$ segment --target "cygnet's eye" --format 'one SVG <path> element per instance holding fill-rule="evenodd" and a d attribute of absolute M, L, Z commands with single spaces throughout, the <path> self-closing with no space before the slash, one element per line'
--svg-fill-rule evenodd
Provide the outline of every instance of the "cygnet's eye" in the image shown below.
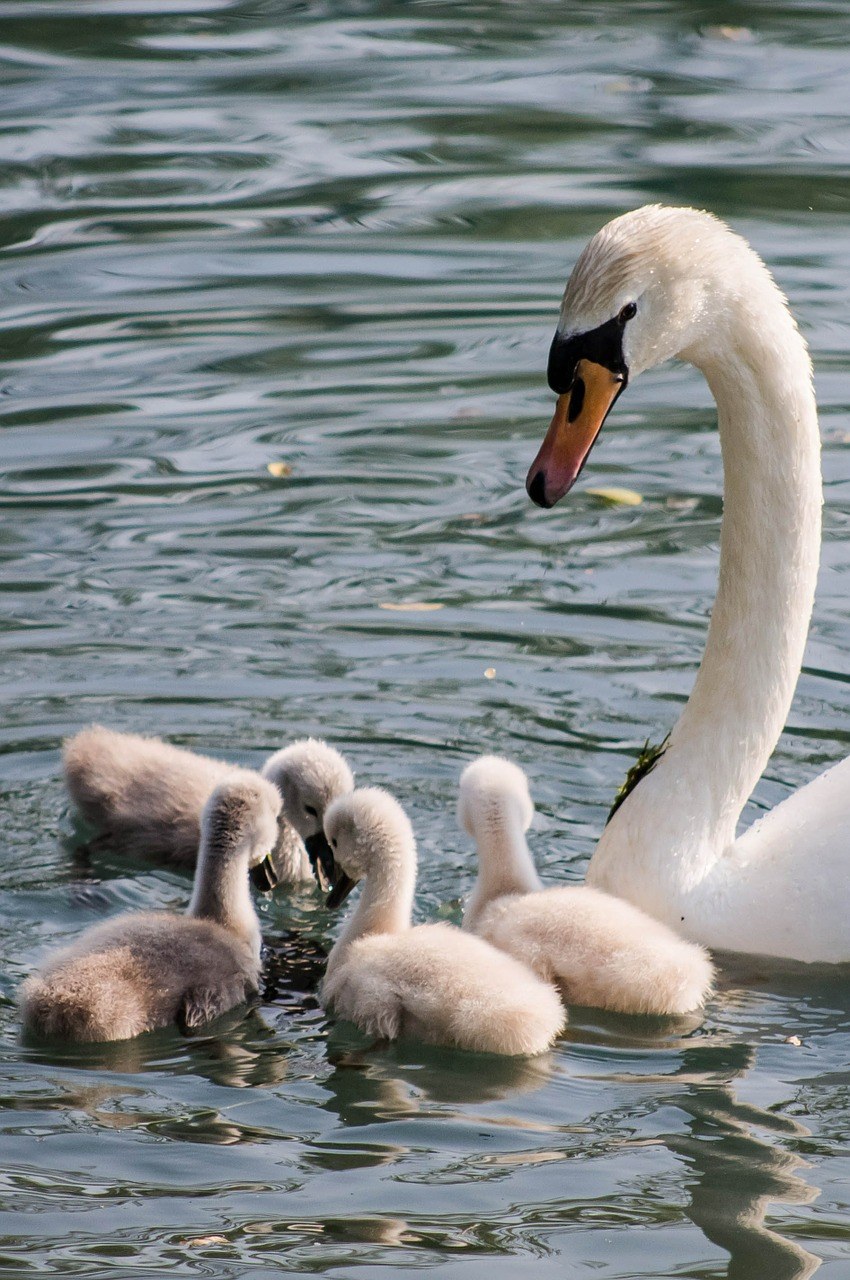
<path fill-rule="evenodd" d="M 336 838 L 332 838 L 330 841 L 331 846 L 335 850 L 337 847 L 337 843 L 338 843 Z"/>
<path fill-rule="evenodd" d="M 637 309 L 637 305 L 633 302 L 629 302 L 622 307 L 617 318 L 621 324 L 625 324 L 636 315 Z"/>
<path fill-rule="evenodd" d="M 318 817 L 318 813 L 316 808 L 314 806 L 305 804 L 304 807 L 306 813 L 313 817 Z"/>

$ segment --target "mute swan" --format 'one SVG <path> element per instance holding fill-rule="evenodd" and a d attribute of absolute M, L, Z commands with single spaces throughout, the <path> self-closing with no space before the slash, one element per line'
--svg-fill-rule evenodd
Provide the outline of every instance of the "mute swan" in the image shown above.
<path fill-rule="evenodd" d="M 76 942 L 50 956 L 41 970 L 23 982 L 20 1009 L 25 1032 L 77 1041 L 123 1040 L 175 1022 L 186 1029 L 200 1026 L 240 1003 L 258 989 L 261 935 L 248 884 L 248 868 L 266 856 L 276 840 L 281 797 L 274 786 L 261 778 L 235 777 L 220 784 L 204 806 L 193 893 L 186 915 L 158 912 L 126 913 L 88 929 Z"/>
<path fill-rule="evenodd" d="M 518 766 L 500 757 L 484 756 L 470 764 L 462 773 L 458 805 L 459 822 L 479 847 L 479 876 L 464 915 L 463 927 L 532 967 L 539 977 L 560 987 L 567 1003 L 590 1005 L 625 1013 L 672 1014 L 687 1013 L 702 1004 L 712 984 L 713 968 L 705 952 L 625 901 L 584 885 L 542 888 L 524 837 L 534 812 L 525 774 Z"/>
<path fill-rule="evenodd" d="M 505 1055 L 537 1054 L 547 1049 L 564 1025 L 564 1014 L 556 992 L 516 960 L 446 923 L 410 926 L 416 875 L 416 845 L 410 824 L 398 801 L 381 789 L 367 787 L 335 801 L 326 813 L 325 828 L 334 856 L 338 876 L 327 903 L 337 907 L 361 878 L 366 880 L 360 901 L 330 954 L 321 996 L 326 1006 L 372 1035 L 393 1039 L 406 1033 L 428 1042 Z"/>
<path fill-rule="evenodd" d="M 575 482 L 609 410 L 633 376 L 673 356 L 689 361 L 702 371 L 716 400 L 724 466 L 725 498 L 718 587 L 704 655 L 691 695 L 658 762 L 621 804 L 603 833 L 589 866 L 588 883 L 627 899 L 694 940 L 715 948 L 813 962 L 850 961 L 850 904 L 846 888 L 846 860 L 850 829 L 850 757 L 807 785 L 736 839 L 736 823 L 784 725 L 801 665 L 813 602 L 820 543 L 821 484 L 818 427 L 808 351 L 779 289 L 761 260 L 745 241 L 712 216 L 696 210 L 648 206 L 609 222 L 585 247 L 568 282 L 549 359 L 548 379 L 559 398 L 551 425 L 526 480 L 529 494 L 540 506 L 552 507 Z"/>
<path fill-rule="evenodd" d="M 94 724 L 65 742 L 63 752 L 64 774 L 68 792 L 85 819 L 102 833 L 94 843 L 116 845 L 129 855 L 158 858 L 183 866 L 193 866 L 197 855 L 202 807 L 215 786 L 230 778 L 256 779 L 257 773 L 168 744 L 157 738 L 121 733 Z M 322 888 L 326 888 L 328 853 L 322 827 L 325 805 L 336 795 L 354 788 L 353 775 L 340 753 L 318 739 L 303 739 L 269 757 L 261 773 L 278 787 L 285 800 L 270 866 L 257 868 L 257 888 L 270 888 L 277 882 L 296 883 L 311 879 L 314 867 Z"/>

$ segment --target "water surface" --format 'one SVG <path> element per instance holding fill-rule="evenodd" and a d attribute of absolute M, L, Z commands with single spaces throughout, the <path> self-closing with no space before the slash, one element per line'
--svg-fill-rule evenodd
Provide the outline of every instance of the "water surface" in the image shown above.
<path fill-rule="evenodd" d="M 96 719 L 253 764 L 293 736 L 321 732 L 348 752 L 361 780 L 391 785 L 412 813 L 422 846 L 419 917 L 455 916 L 473 867 L 452 815 L 458 772 L 474 752 L 499 749 L 527 768 L 539 808 L 533 849 L 551 881 L 580 880 L 614 792 L 641 743 L 673 723 L 695 675 L 714 593 L 721 505 L 719 449 L 709 393 L 694 370 L 666 368 L 640 378 L 619 405 L 577 494 L 549 514 L 531 507 L 521 485 L 552 408 L 543 372 L 563 281 L 582 243 L 607 217 L 651 200 L 708 205 L 754 241 L 786 289 L 814 352 L 825 447 L 826 539 L 813 631 L 789 726 L 746 815 L 752 817 L 850 750 L 849 524 L 850 520 L 850 146 L 846 40 L 850 3 L 434 3 L 298 4 L 196 0 L 7 0 L 0 10 L 0 464 L 3 474 L 0 976 L 0 1271 L 119 1278 L 333 1274 L 359 1280 L 411 1269 L 463 1276 L 788 1280 L 847 1277 L 849 994 L 836 974 L 772 975 L 755 963 L 727 973 L 704 1018 L 672 1026 L 578 1011 L 552 1056 L 532 1063 L 486 1063 L 408 1045 L 379 1051 L 325 1018 L 285 970 L 260 1009 L 190 1041 L 169 1033 L 130 1045 L 52 1053 L 21 1047 L 11 998 L 48 945 L 121 908 L 185 904 L 186 879 L 152 867 L 75 863 L 58 769 L 61 737 Z M 308 892 L 264 906 L 266 933 L 328 945 L 335 925 Z M 605 483 L 638 489 L 642 506 L 610 509 L 586 492 Z M 380 607 L 413 602 L 441 605 L 426 613 Z"/>

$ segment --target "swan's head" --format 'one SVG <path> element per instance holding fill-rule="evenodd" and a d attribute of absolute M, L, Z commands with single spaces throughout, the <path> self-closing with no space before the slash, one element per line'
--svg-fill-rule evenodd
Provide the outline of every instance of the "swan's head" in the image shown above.
<path fill-rule="evenodd" d="M 515 812 L 523 831 L 527 830 L 533 820 L 534 808 L 530 795 L 526 775 L 520 767 L 505 758 L 490 755 L 480 757 L 467 766 L 461 775 L 457 809 L 459 825 L 474 839 L 483 834 L 487 827 L 502 823 L 508 813 Z"/>
<path fill-rule="evenodd" d="M 275 785 L 283 798 L 283 815 L 303 841 L 320 887 L 325 890 L 333 878 L 333 858 L 325 837 L 323 827 L 326 811 L 334 799 L 353 791 L 354 777 L 342 754 L 319 739 L 303 739 L 270 756 L 262 770 L 262 776 Z"/>
<path fill-rule="evenodd" d="M 415 838 L 409 819 L 396 799 L 382 788 L 360 788 L 334 802 L 328 810 L 325 819 L 325 832 L 333 853 L 336 876 L 326 905 L 338 908 L 359 881 L 375 874 L 384 875 L 402 868 L 415 876 L 416 852 Z"/>
<path fill-rule="evenodd" d="M 548 382 L 559 398 L 551 425 L 527 476 L 526 488 L 534 503 L 551 508 L 574 485 L 611 407 L 634 375 L 675 356 L 698 361 L 707 354 L 707 346 L 723 342 L 725 309 L 743 293 L 766 284 L 778 293 L 765 267 L 747 243 L 711 214 L 692 209 L 646 206 L 611 221 L 598 232 L 581 253 L 567 285 L 548 363 Z"/>
<path fill-rule="evenodd" d="M 203 809 L 201 821 L 201 843 L 208 855 L 218 858 L 246 858 L 250 867 L 256 867 L 269 856 L 276 843 L 278 834 L 278 817 L 281 807 L 281 797 L 275 787 L 260 777 L 235 778 L 222 783 L 212 792 Z"/>

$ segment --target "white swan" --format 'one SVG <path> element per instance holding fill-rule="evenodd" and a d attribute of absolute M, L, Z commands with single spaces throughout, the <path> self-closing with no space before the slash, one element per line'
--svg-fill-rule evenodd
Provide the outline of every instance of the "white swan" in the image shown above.
<path fill-rule="evenodd" d="M 693 210 L 650 206 L 616 219 L 601 230 L 583 251 L 568 282 L 549 362 L 549 384 L 560 394 L 554 418 L 526 482 L 530 496 L 541 506 L 553 506 L 576 480 L 607 413 L 630 377 L 673 356 L 688 360 L 702 371 L 716 400 L 724 466 L 725 498 L 718 588 L 704 655 L 693 691 L 658 763 L 637 785 L 607 825 L 590 863 L 587 882 L 625 898 L 695 940 L 715 948 L 807 961 L 850 961 L 850 915 L 845 871 L 850 830 L 850 757 L 807 785 L 736 839 L 736 822 L 783 728 L 800 669 L 813 600 L 819 555 L 821 494 L 818 423 L 807 350 L 782 295 L 762 262 L 748 244 L 713 216 Z"/>
<path fill-rule="evenodd" d="M 191 901 L 184 916 L 163 912 L 125 913 L 87 930 L 73 944 L 50 955 L 41 970 L 23 982 L 20 1005 L 24 1031 L 37 1036 L 80 1041 L 122 1040 L 175 1023 L 185 1028 L 198 1027 L 245 1000 L 258 989 L 261 935 L 248 884 L 248 869 L 267 856 L 276 839 L 280 796 L 275 787 L 263 778 L 236 778 L 222 783 L 209 798 L 203 812 L 201 840 Z"/>
<path fill-rule="evenodd" d="M 584 885 L 542 888 L 524 836 L 535 813 L 525 774 L 518 766 L 500 757 L 484 756 L 471 763 L 461 776 L 457 815 L 463 829 L 477 842 L 480 873 L 464 914 L 462 926 L 532 967 L 538 976 L 559 986 L 567 1003 L 595 1006 L 625 1013 L 682 1014 L 702 1005 L 712 985 L 713 967 L 702 948 L 677 936 L 672 930 L 621 899 Z"/>
<path fill-rule="evenodd" d="M 84 818 L 101 833 L 92 844 L 113 846 L 128 855 L 160 859 L 182 866 L 194 866 L 198 849 L 201 810 L 214 788 L 225 780 L 257 778 L 254 772 L 168 744 L 159 738 L 121 733 L 94 724 L 65 742 L 63 749 L 64 778 L 68 792 Z M 332 798 L 354 788 L 353 775 L 338 751 L 318 739 L 302 739 L 269 757 L 261 774 L 275 784 L 284 797 L 279 834 L 271 858 L 272 868 L 259 888 L 272 887 L 274 882 L 295 883 L 311 880 L 316 867 L 322 887 L 328 856 L 322 825 L 325 808 Z"/>
<path fill-rule="evenodd" d="M 367 787 L 334 802 L 326 814 L 325 827 L 337 868 L 337 879 L 328 904 L 336 907 L 360 879 L 365 879 L 361 899 L 330 954 L 322 990 L 323 1004 L 371 1035 L 391 1039 L 404 1035 L 459 1048 L 505 1055 L 537 1054 L 548 1048 L 564 1025 L 564 1014 L 556 991 L 511 957 L 446 923 L 410 926 L 416 875 L 416 846 L 410 823 L 398 802 L 385 791 Z"/>

